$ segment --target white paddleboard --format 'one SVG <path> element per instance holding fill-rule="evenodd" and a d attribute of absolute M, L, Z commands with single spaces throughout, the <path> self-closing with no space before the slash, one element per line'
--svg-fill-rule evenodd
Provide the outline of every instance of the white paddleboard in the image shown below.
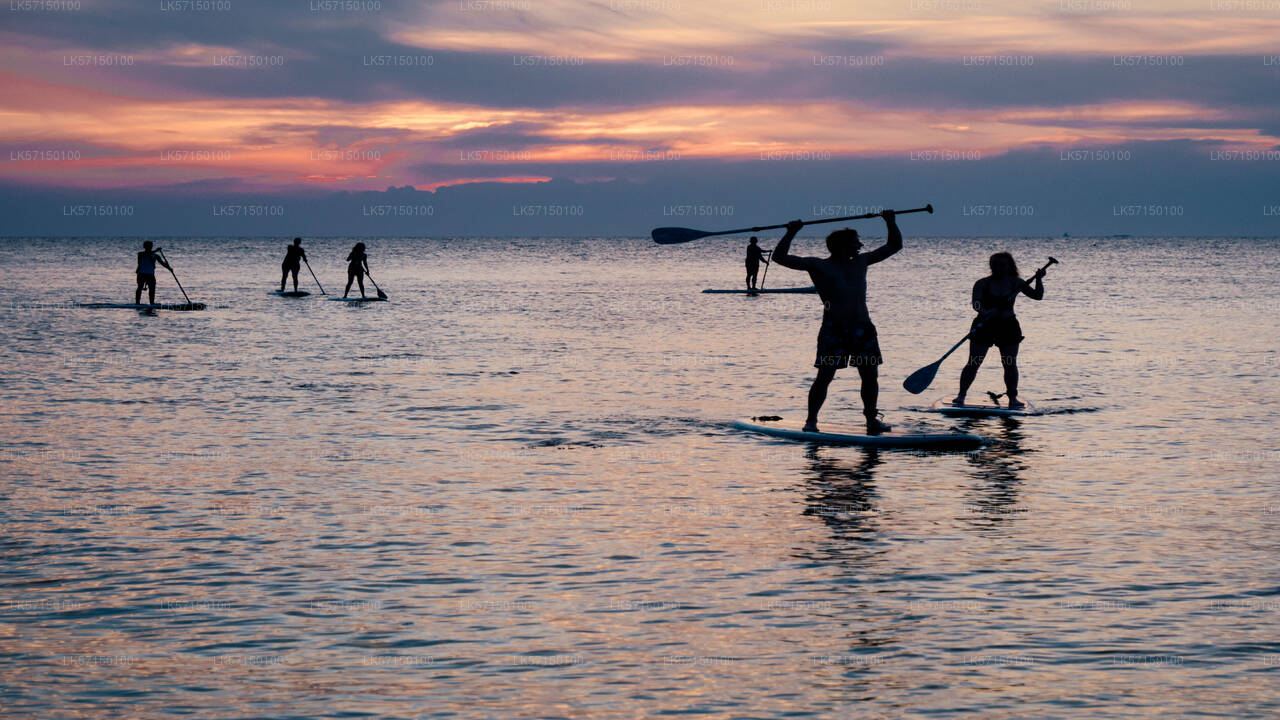
<path fill-rule="evenodd" d="M 943 398 L 933 403 L 927 411 L 953 417 L 977 417 L 1026 416 L 1038 414 L 1032 404 L 1024 401 L 1025 407 L 1018 409 L 1012 409 L 1000 406 L 992 402 L 985 404 L 976 404 L 954 405 L 949 399 Z"/>
<path fill-rule="evenodd" d="M 905 433 L 892 431 L 879 435 L 858 434 L 859 427 L 828 423 L 820 423 L 821 432 L 807 432 L 802 429 L 803 421 L 752 419 L 734 421 L 731 426 L 741 430 L 758 433 L 782 439 L 828 445 L 854 445 L 870 447 L 903 448 L 964 449 L 978 447 L 983 441 L 980 436 L 966 433 Z"/>
<path fill-rule="evenodd" d="M 753 290 L 741 289 L 704 289 L 701 293 L 708 294 L 786 294 L 790 293 L 799 294 L 812 294 L 817 292 L 815 287 L 810 286 L 806 287 L 797 287 L 773 288 Z"/>
<path fill-rule="evenodd" d="M 371 302 L 376 302 L 385 301 L 384 299 L 376 296 L 370 296 L 368 297 L 351 297 L 347 298 L 339 297 L 330 297 L 329 300 L 334 301 L 354 303 Z"/>
<path fill-rule="evenodd" d="M 80 307 L 100 309 L 120 309 L 188 311 L 204 310 L 207 306 L 202 303 L 162 304 L 140 304 L 118 303 L 77 303 Z"/>
<path fill-rule="evenodd" d="M 309 296 L 311 293 L 307 291 L 269 291 L 269 294 L 281 297 L 288 297 L 292 298 Z"/>

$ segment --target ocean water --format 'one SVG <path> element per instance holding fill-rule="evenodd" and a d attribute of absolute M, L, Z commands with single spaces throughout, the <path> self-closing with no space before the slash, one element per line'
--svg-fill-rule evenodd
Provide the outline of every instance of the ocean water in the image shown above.
<path fill-rule="evenodd" d="M 869 271 L 870 302 L 884 354 L 881 405 L 889 422 L 918 429 L 961 428 L 989 439 L 979 451 L 942 453 L 809 447 L 740 433 L 726 423 L 752 414 L 802 415 L 820 310 L 815 295 L 702 295 L 700 289 L 741 284 L 741 241 L 720 239 L 660 248 L 645 239 L 368 239 L 372 270 L 392 302 L 361 305 L 271 297 L 285 238 L 159 238 L 200 313 L 76 308 L 74 301 L 132 301 L 134 238 L 0 241 L 6 300 L 0 304 L 0 458 L 3 577 L 0 598 L 0 713 L 7 717 L 699 717 L 1258 718 L 1280 715 L 1280 397 L 1276 387 L 1280 262 L 1275 239 L 914 238 L 905 218 L 906 250 Z M 1022 393 L 1046 414 L 1021 419 L 947 420 L 918 410 L 953 391 L 962 359 L 953 355 L 925 395 L 907 395 L 900 380 L 939 355 L 968 330 L 968 290 L 997 249 L 1013 251 L 1026 275 L 1054 255 L 1044 302 L 1022 301 Z M 350 237 L 308 240 L 312 265 L 330 293 L 340 292 Z M 857 378 L 846 371 L 834 383 L 824 420 L 858 420 Z M 773 267 L 768 286 L 806 284 L 800 273 Z M 990 359 L 972 392 L 1002 388 Z M 169 275 L 159 275 L 161 302 L 182 301 Z"/>

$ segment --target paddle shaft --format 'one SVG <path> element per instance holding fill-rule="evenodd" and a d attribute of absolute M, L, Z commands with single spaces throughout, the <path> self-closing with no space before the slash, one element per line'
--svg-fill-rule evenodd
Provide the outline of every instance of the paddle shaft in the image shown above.
<path fill-rule="evenodd" d="M 179 288 L 188 304 L 191 304 L 190 299 L 182 285 L 178 279 L 176 273 L 173 269 L 164 252 L 161 249 L 160 254 L 165 261 L 165 263 Z"/>
<path fill-rule="evenodd" d="M 383 292 L 374 279 L 368 269 L 366 264 L 365 273 L 367 275 L 377 291 L 379 297 L 383 299 L 387 299 L 387 296 L 385 292 Z"/>
<path fill-rule="evenodd" d="M 768 270 L 771 265 L 771 260 L 773 251 L 772 249 L 768 252 L 768 256 L 765 260 L 766 264 L 765 270 L 761 278 L 758 288 L 758 290 L 763 290 L 767 276 Z"/>
<path fill-rule="evenodd" d="M 304 257 L 303 262 L 307 266 L 309 271 L 320 290 L 322 294 L 327 294 L 318 280 L 308 261 Z"/>
<path fill-rule="evenodd" d="M 705 237 L 738 234 L 750 232 L 759 232 L 767 230 L 787 228 L 787 223 L 780 224 L 706 233 Z M 803 225 L 811 225 L 872 218 L 881 216 L 881 213 L 868 213 L 864 214 L 808 221 L 803 221 Z M 933 212 L 931 204 L 924 207 L 912 209 L 895 211 L 895 215 L 900 215 L 921 212 Z"/>

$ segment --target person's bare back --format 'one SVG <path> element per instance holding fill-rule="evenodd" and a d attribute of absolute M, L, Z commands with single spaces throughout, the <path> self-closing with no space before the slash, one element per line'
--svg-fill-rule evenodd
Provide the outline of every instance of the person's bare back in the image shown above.
<path fill-rule="evenodd" d="M 866 300 L 866 276 L 867 264 L 860 254 L 852 258 L 808 258 L 807 271 L 824 304 L 824 319 L 846 325 L 870 321 Z"/>

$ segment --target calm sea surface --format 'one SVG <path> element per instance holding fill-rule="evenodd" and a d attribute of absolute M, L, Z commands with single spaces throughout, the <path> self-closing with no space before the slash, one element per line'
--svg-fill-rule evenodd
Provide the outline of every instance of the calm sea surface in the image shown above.
<path fill-rule="evenodd" d="M 0 431 L 0 638 L 0 714 L 9 717 L 700 717 L 1259 718 L 1280 715 L 1280 394 L 1277 390 L 1280 256 L 1274 239 L 916 239 L 904 217 L 907 250 L 870 271 L 870 301 L 884 353 L 882 406 L 890 423 L 925 429 L 963 428 L 991 441 L 970 454 L 806 447 L 743 434 L 726 423 L 753 414 L 802 415 L 821 306 L 814 295 L 702 295 L 700 289 L 741 284 L 740 239 L 659 248 L 646 239 L 367 239 L 372 270 L 392 302 L 361 305 L 271 296 L 286 238 L 158 238 L 201 313 L 75 308 L 73 301 L 131 301 L 136 239 L 0 240 Z M 1053 254 L 1044 302 L 1021 299 L 1023 394 L 1047 414 L 1021 419 L 947 420 L 918 410 L 954 390 L 962 359 L 953 356 L 924 396 L 907 395 L 899 383 L 967 332 L 969 288 L 994 250 L 1012 250 L 1027 275 Z M 328 292 L 340 294 L 351 237 L 307 241 L 312 264 Z M 840 374 L 824 418 L 859 420 L 856 376 Z M 807 284 L 800 273 L 773 267 L 768 286 Z M 973 391 L 1003 388 L 990 359 Z M 168 273 L 159 276 L 161 302 L 182 302 Z"/>

